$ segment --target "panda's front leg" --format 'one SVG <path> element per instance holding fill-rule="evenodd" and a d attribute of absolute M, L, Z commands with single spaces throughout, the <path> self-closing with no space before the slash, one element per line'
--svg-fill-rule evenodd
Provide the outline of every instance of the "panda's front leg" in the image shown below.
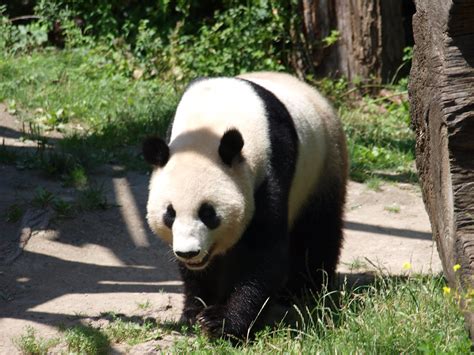
<path fill-rule="evenodd" d="M 246 339 L 253 331 L 252 327 L 259 315 L 262 311 L 268 299 L 276 295 L 277 292 L 282 289 L 286 282 L 288 273 L 287 266 L 287 250 L 283 250 L 280 245 L 272 248 L 265 253 L 260 254 L 255 258 L 249 258 L 259 262 L 252 263 L 252 271 L 235 283 L 233 290 L 228 299 L 224 304 L 217 304 L 207 307 L 200 312 L 197 317 L 197 321 L 203 331 L 211 338 L 225 337 L 237 339 Z"/>
<path fill-rule="evenodd" d="M 182 314 L 181 318 L 181 322 L 183 322 L 192 325 L 196 323 L 197 317 L 200 312 L 206 307 L 204 301 L 207 295 L 202 281 L 198 278 L 184 266 L 185 265 L 180 264 L 180 270 L 182 278 L 184 282 L 184 305 Z"/>
<path fill-rule="evenodd" d="M 208 337 L 213 338 L 225 337 L 232 339 L 245 339 L 251 333 L 254 320 L 256 320 L 260 311 L 264 305 L 266 300 L 270 295 L 257 288 L 255 284 L 251 286 L 241 286 L 242 288 L 231 295 L 231 301 L 223 305 L 218 304 L 209 306 L 201 311 L 197 317 L 197 321 L 203 331 Z M 253 293 L 256 297 L 252 300 L 249 299 Z"/>

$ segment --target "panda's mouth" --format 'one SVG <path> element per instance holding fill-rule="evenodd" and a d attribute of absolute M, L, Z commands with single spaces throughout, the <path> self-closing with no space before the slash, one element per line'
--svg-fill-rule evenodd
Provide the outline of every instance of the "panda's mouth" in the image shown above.
<path fill-rule="evenodd" d="M 184 262 L 185 265 L 188 269 L 193 270 L 201 270 L 205 269 L 209 262 L 212 256 L 215 245 L 216 244 L 214 244 L 200 261 L 188 261 Z"/>

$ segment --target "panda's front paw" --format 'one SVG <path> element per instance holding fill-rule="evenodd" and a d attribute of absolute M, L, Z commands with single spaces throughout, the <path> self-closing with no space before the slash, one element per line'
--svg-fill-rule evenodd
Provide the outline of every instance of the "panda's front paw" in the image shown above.
<path fill-rule="evenodd" d="M 203 310 L 203 307 L 197 307 L 193 306 L 195 307 L 186 307 L 183 311 L 180 321 L 182 323 L 186 323 L 190 325 L 194 325 L 196 322 L 198 314 Z"/>
<path fill-rule="evenodd" d="M 230 324 L 226 324 L 228 321 L 225 316 L 225 306 L 219 305 L 214 305 L 206 308 L 197 316 L 197 321 L 201 328 L 208 337 L 213 338 L 217 338 L 222 337 L 227 334 L 226 330 Z"/>

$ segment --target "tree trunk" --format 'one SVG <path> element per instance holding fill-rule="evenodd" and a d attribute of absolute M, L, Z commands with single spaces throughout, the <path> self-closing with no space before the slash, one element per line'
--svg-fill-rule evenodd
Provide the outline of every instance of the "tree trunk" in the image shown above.
<path fill-rule="evenodd" d="M 351 80 L 362 80 L 369 79 L 381 82 L 391 81 L 402 61 L 403 49 L 406 45 L 403 25 L 402 4 L 401 0 L 301 0 L 304 56 L 300 56 L 299 65 L 300 73 L 309 73 L 319 76 L 343 76 Z M 332 46 L 324 45 L 324 39 L 330 35 L 331 30 L 338 30 L 340 39 Z"/>
<path fill-rule="evenodd" d="M 417 0 L 413 25 L 415 40 L 414 54 L 409 91 L 412 121 L 416 134 L 416 161 L 422 184 L 423 196 L 432 226 L 433 234 L 442 260 L 445 273 L 451 286 L 458 287 L 465 291 L 474 289 L 474 95 L 474 0 Z M 474 334 L 474 319 L 471 312 L 466 312 L 466 318 L 470 326 L 471 338 Z M 456 264 L 461 264 L 461 270 L 455 272 L 452 267 Z"/>

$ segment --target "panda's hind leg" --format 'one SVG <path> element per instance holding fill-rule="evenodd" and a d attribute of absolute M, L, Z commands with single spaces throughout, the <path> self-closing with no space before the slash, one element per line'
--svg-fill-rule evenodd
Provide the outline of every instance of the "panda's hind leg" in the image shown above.
<path fill-rule="evenodd" d="M 290 253 L 291 267 L 287 287 L 291 295 L 297 297 L 302 296 L 306 291 L 319 292 L 324 285 L 328 285 L 333 278 L 338 262 L 343 239 L 343 212 L 345 196 L 345 182 L 341 179 L 333 179 L 330 184 L 316 192 L 307 204 L 293 226 L 290 237 Z"/>

